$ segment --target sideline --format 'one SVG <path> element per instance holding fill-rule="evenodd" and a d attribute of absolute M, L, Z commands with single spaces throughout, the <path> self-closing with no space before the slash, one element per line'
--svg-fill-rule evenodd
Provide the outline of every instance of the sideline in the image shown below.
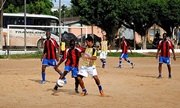
<path fill-rule="evenodd" d="M 144 50 L 140 49 L 141 50 L 132 50 L 132 52 L 141 53 L 155 53 L 158 51 L 155 49 L 148 49 Z M 26 54 L 31 53 L 35 53 L 38 51 L 9 51 L 9 53 L 10 55 L 15 54 Z M 8 55 L 7 51 L 4 51 L 0 50 L 0 55 Z M 121 50 L 108 50 L 108 52 L 121 52 Z M 180 53 L 180 49 L 175 49 L 175 53 Z"/>

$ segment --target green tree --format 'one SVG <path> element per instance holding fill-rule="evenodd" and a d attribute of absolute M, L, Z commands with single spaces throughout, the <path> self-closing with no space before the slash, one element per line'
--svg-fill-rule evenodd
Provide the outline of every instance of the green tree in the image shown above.
<path fill-rule="evenodd" d="M 164 2 L 162 6 L 162 3 L 158 3 L 161 4 L 161 8 L 159 9 L 162 10 L 157 12 L 158 18 L 158 22 L 159 20 L 158 25 L 159 25 L 166 31 L 169 36 L 172 36 L 173 28 L 179 26 L 180 24 L 180 0 L 164 0 L 165 4 Z"/>
<path fill-rule="evenodd" d="M 120 19 L 118 16 L 119 13 L 121 13 L 119 7 L 120 5 L 121 7 L 121 0 L 86 0 L 71 0 L 73 10 L 74 10 L 77 15 L 80 15 L 81 19 L 81 22 L 84 24 L 91 25 L 95 25 L 99 27 L 106 32 L 106 36 L 109 41 L 109 42 L 113 47 L 114 45 L 114 39 L 119 28 L 121 27 L 122 23 L 123 22 L 119 21 Z"/>
<path fill-rule="evenodd" d="M 146 49 L 146 35 L 147 33 L 149 28 L 153 25 L 154 21 L 153 14 L 151 10 L 151 8 L 149 4 L 148 0 L 128 0 L 124 1 L 124 9 L 122 17 L 123 22 L 125 27 L 130 28 L 134 30 L 140 35 L 141 35 L 142 39 L 142 44 L 143 44 L 142 48 L 145 49 Z"/>
<path fill-rule="evenodd" d="M 52 0 L 26 0 L 27 13 L 43 14 L 50 14 L 48 15 L 52 14 L 51 11 L 51 9 L 53 6 Z M 4 12 L 16 13 L 19 12 L 24 12 L 24 0 L 22 3 L 22 0 L 7 0 L 4 7 Z"/>

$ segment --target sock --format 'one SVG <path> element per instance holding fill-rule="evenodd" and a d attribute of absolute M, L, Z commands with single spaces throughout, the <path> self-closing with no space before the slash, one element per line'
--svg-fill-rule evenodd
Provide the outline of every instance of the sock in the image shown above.
<path fill-rule="evenodd" d="M 134 64 L 129 60 L 127 60 L 128 63 L 132 65 Z"/>
<path fill-rule="evenodd" d="M 47 80 L 45 79 L 46 75 L 45 72 L 42 72 L 42 81 L 43 81 Z"/>
<path fill-rule="evenodd" d="M 100 85 L 98 85 L 99 92 L 100 91 L 102 90 L 102 86 Z"/>
<path fill-rule="evenodd" d="M 119 61 L 119 66 L 121 66 L 122 60 Z"/>
<path fill-rule="evenodd" d="M 84 92 L 88 92 L 87 91 L 85 88 L 81 90 Z"/>

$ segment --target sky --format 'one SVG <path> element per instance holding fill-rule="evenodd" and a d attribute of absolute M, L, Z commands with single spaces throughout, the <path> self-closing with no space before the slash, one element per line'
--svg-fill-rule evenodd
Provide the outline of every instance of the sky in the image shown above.
<path fill-rule="evenodd" d="M 72 0 L 61 0 L 61 5 L 63 5 L 63 4 L 67 6 L 70 6 L 70 1 Z M 60 0 L 52 0 L 54 4 L 55 9 L 56 8 L 59 8 L 59 4 Z M 55 1 L 56 1 L 56 2 L 55 3 Z"/>

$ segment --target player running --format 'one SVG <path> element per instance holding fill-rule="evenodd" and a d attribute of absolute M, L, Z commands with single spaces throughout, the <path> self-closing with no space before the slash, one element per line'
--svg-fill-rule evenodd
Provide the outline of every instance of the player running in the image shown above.
<path fill-rule="evenodd" d="M 133 67 L 131 68 L 134 68 L 134 64 L 128 59 L 128 48 L 131 52 L 132 54 L 132 52 L 129 45 L 126 40 L 124 36 L 122 38 L 121 47 L 122 51 L 120 56 L 119 59 L 119 63 L 118 67 L 121 68 L 122 66 L 122 59 L 123 59 L 127 62 Z"/>

